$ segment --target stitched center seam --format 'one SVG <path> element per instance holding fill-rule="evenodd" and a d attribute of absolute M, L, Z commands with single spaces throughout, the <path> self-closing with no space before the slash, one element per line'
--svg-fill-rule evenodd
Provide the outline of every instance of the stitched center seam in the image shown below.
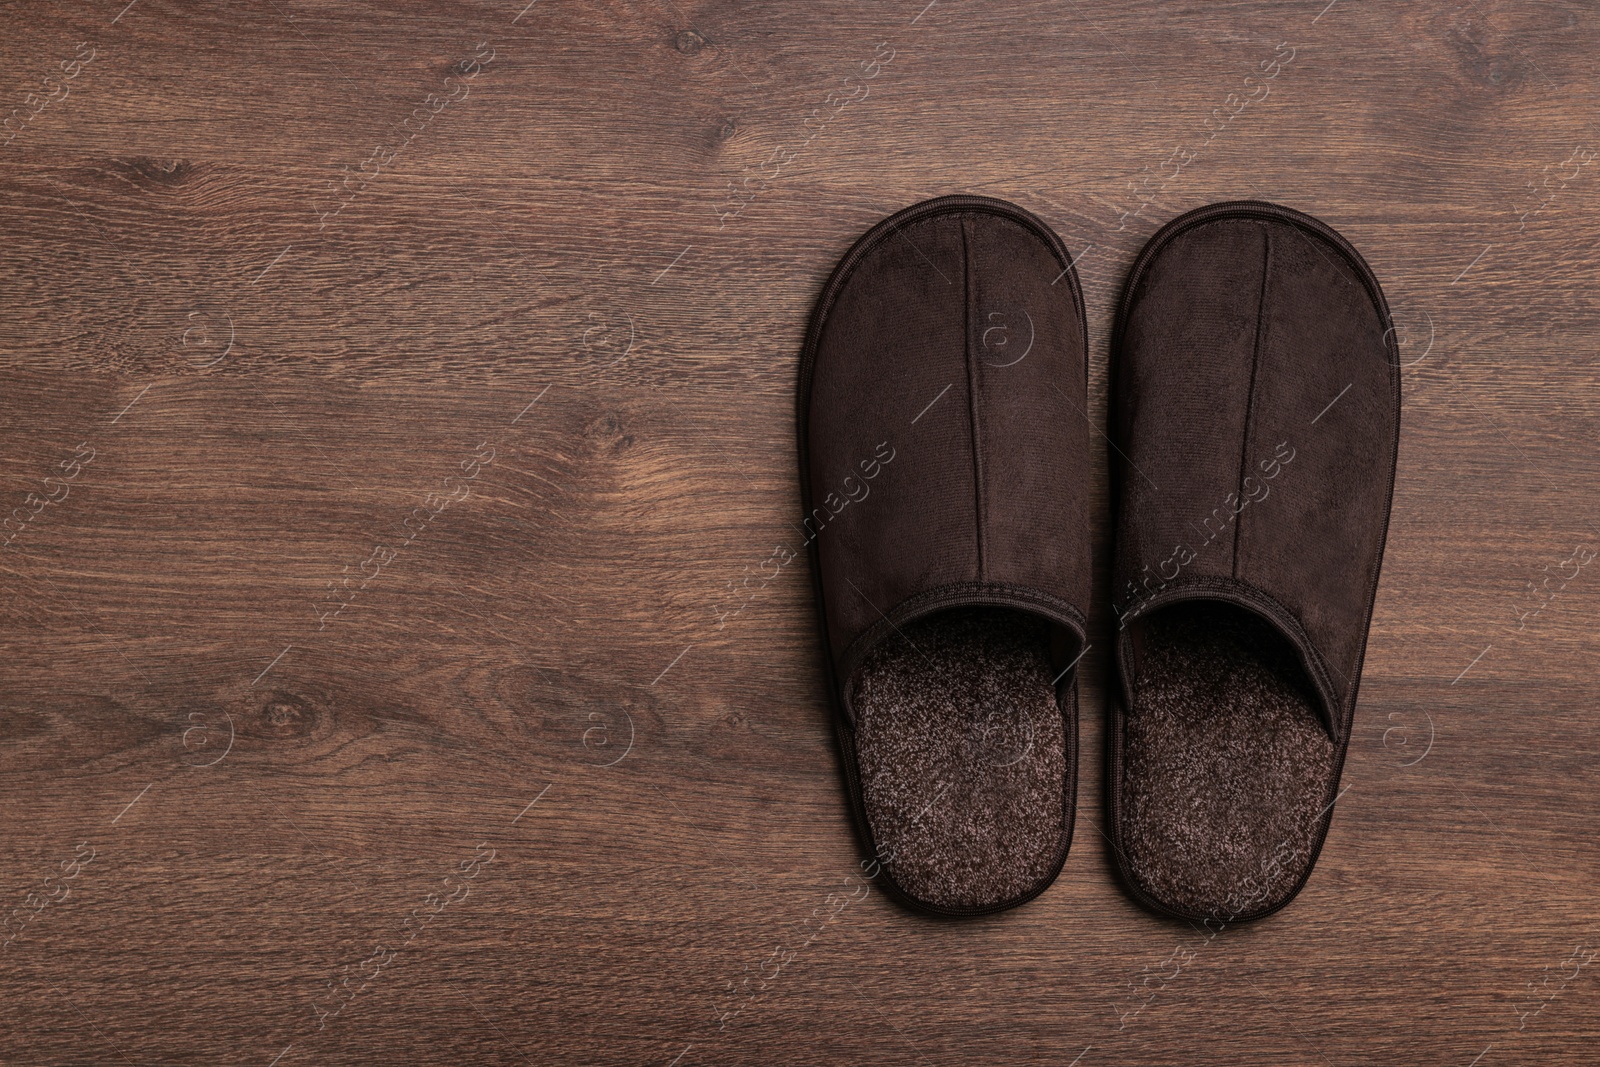
<path fill-rule="evenodd" d="M 985 520 L 982 453 L 980 438 L 978 366 L 974 357 L 973 340 L 975 319 L 969 239 L 971 222 L 967 216 L 961 216 L 964 317 L 964 353 L 968 378 L 969 420 L 973 469 L 976 548 L 979 582 L 987 581 L 985 542 L 984 536 Z"/>
<path fill-rule="evenodd" d="M 1270 229 L 1263 223 L 1261 227 L 1263 240 L 1262 271 L 1252 352 L 1251 370 L 1246 401 L 1239 465 L 1237 494 L 1233 507 L 1236 511 L 1234 518 L 1234 540 L 1232 556 L 1232 577 L 1239 579 L 1239 548 L 1244 509 L 1239 505 L 1245 496 L 1244 482 L 1249 468 L 1249 452 L 1252 441 L 1253 408 L 1265 316 L 1265 301 L 1270 273 L 1271 251 Z"/>

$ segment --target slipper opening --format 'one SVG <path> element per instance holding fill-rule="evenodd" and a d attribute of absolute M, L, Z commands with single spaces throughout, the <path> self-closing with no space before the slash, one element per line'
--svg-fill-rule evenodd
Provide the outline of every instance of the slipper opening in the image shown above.
<path fill-rule="evenodd" d="M 1170 605 L 1135 623 L 1132 698 L 1125 715 L 1121 783 L 1121 832 L 1125 863 L 1143 891 L 1170 910 L 1228 920 L 1260 914 L 1286 902 L 1301 884 L 1317 852 L 1337 750 L 1325 724 L 1316 689 L 1293 645 L 1262 617 L 1231 603 L 1197 600 Z"/>
<path fill-rule="evenodd" d="M 1047 620 L 1009 607 L 969 607 L 940 611 L 903 625 L 868 654 L 851 680 L 862 802 L 880 857 L 902 893 L 937 910 L 974 911 L 1001 907 L 1042 889 L 1060 868 L 1070 832 L 1069 768 L 1075 764 L 1067 729 L 1078 640 Z"/>

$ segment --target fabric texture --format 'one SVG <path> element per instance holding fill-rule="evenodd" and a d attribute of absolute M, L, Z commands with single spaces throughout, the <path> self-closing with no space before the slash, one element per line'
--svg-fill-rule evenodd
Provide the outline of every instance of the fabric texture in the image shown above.
<path fill-rule="evenodd" d="M 1182 910 L 1221 919 L 1245 915 L 1288 897 L 1308 863 L 1307 844 L 1315 839 L 1322 798 L 1320 786 L 1333 770 L 1334 744 L 1314 709 L 1315 700 L 1293 648 L 1259 617 L 1228 604 L 1193 599 L 1152 614 L 1145 628 L 1146 656 L 1125 727 L 1121 846 L 1147 894 Z"/>
<path fill-rule="evenodd" d="M 1037 617 L 1004 609 L 956 609 L 921 618 L 905 626 L 904 635 L 877 644 L 852 680 L 864 811 L 896 882 L 907 895 L 947 907 L 975 908 L 1021 896 L 1053 875 L 1067 818 L 1065 721 L 1056 698 L 1047 622 Z"/>
<path fill-rule="evenodd" d="M 907 903 L 939 914 L 970 914 L 1015 905 L 1042 890 L 1058 870 L 1070 839 L 1076 760 L 1076 676 L 1069 668 L 1082 646 L 1090 583 L 1087 525 L 1089 482 L 1084 307 L 1067 251 L 1053 232 L 1014 204 L 959 195 L 914 205 L 874 227 L 843 258 L 819 299 L 802 358 L 798 421 L 805 534 L 809 542 L 846 777 L 863 840 L 883 865 L 887 887 Z M 1046 662 L 1060 728 L 1035 729 L 1039 745 L 1024 767 L 997 776 L 977 763 L 967 779 L 957 774 L 962 737 L 995 713 L 994 700 L 1035 709 Z M 908 831 L 912 767 L 936 768 L 963 782 Z M 922 637 L 939 655 L 905 654 L 912 624 L 927 619 Z"/>
<path fill-rule="evenodd" d="M 1399 372 L 1386 303 L 1375 278 L 1357 252 L 1331 228 L 1299 212 L 1267 203 L 1243 202 L 1206 207 L 1175 220 L 1152 238 L 1130 274 L 1115 328 L 1111 438 L 1116 502 L 1113 592 L 1120 694 L 1110 705 L 1108 797 L 1117 864 L 1136 896 L 1154 908 L 1189 918 L 1245 919 L 1266 914 L 1292 899 L 1309 874 L 1327 831 L 1350 729 L 1389 516 L 1399 425 Z"/>

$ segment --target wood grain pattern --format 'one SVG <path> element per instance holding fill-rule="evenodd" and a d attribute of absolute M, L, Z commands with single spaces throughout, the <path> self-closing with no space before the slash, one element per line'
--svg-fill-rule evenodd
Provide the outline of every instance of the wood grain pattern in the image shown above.
<path fill-rule="evenodd" d="M 0 4 L 0 190 L 0 514 L 11 513 L 0 552 L 0 918 L 0 1063 L 1171 1064 L 1587 1064 L 1600 1036 L 1595 675 L 1600 577 L 1573 553 L 1600 547 L 1600 318 L 1595 315 L 1600 14 L 1587 4 L 971 0 L 779 5 L 690 0 L 343 3 L 69 0 Z M 800 545 L 792 431 L 796 360 L 810 304 L 839 255 L 873 221 L 915 200 L 958 190 L 1004 196 L 1043 216 L 1076 252 L 1090 314 L 1092 416 L 1103 420 L 1109 320 L 1131 257 L 1174 214 L 1218 199 L 1263 196 L 1318 214 L 1366 253 L 1396 308 L 1408 365 L 1397 497 L 1343 798 L 1316 873 L 1297 903 L 1267 922 L 1214 935 L 1144 914 L 1115 886 L 1100 833 L 1110 529 L 1095 515 L 1099 619 L 1085 669 L 1079 834 L 1058 884 L 1021 911 L 956 925 L 908 916 L 862 881 L 831 739 L 806 561 L 761 567 Z"/>

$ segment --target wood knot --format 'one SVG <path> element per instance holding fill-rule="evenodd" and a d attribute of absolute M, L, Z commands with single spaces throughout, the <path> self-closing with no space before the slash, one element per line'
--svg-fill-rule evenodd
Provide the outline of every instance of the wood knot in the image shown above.
<path fill-rule="evenodd" d="M 291 740 L 310 737 L 316 730 L 319 716 L 315 707 L 306 701 L 281 691 L 270 692 L 244 716 L 245 721 L 240 724 L 240 732 L 252 737 L 269 740 Z"/>
<path fill-rule="evenodd" d="M 623 419 L 616 412 L 607 412 L 590 421 L 584 428 L 584 435 L 594 448 L 601 451 L 620 452 L 632 446 L 634 442 L 634 436 L 627 432 Z"/>
<path fill-rule="evenodd" d="M 676 50 L 682 54 L 692 56 L 699 54 L 708 42 L 704 36 L 692 29 L 685 29 L 676 34 L 673 43 Z"/>
<path fill-rule="evenodd" d="M 1481 90 L 1494 93 L 1504 93 L 1519 87 L 1530 77 L 1529 63 L 1519 55 L 1512 42 L 1508 42 L 1486 25 L 1469 18 L 1447 26 L 1446 41 L 1456 56 L 1462 73 L 1468 82 Z"/>
<path fill-rule="evenodd" d="M 194 165 L 187 160 L 175 159 L 161 160 L 150 157 L 136 157 L 126 161 L 126 165 L 138 179 L 151 184 L 168 187 L 175 187 L 183 184 L 191 178 L 195 169 Z"/>

